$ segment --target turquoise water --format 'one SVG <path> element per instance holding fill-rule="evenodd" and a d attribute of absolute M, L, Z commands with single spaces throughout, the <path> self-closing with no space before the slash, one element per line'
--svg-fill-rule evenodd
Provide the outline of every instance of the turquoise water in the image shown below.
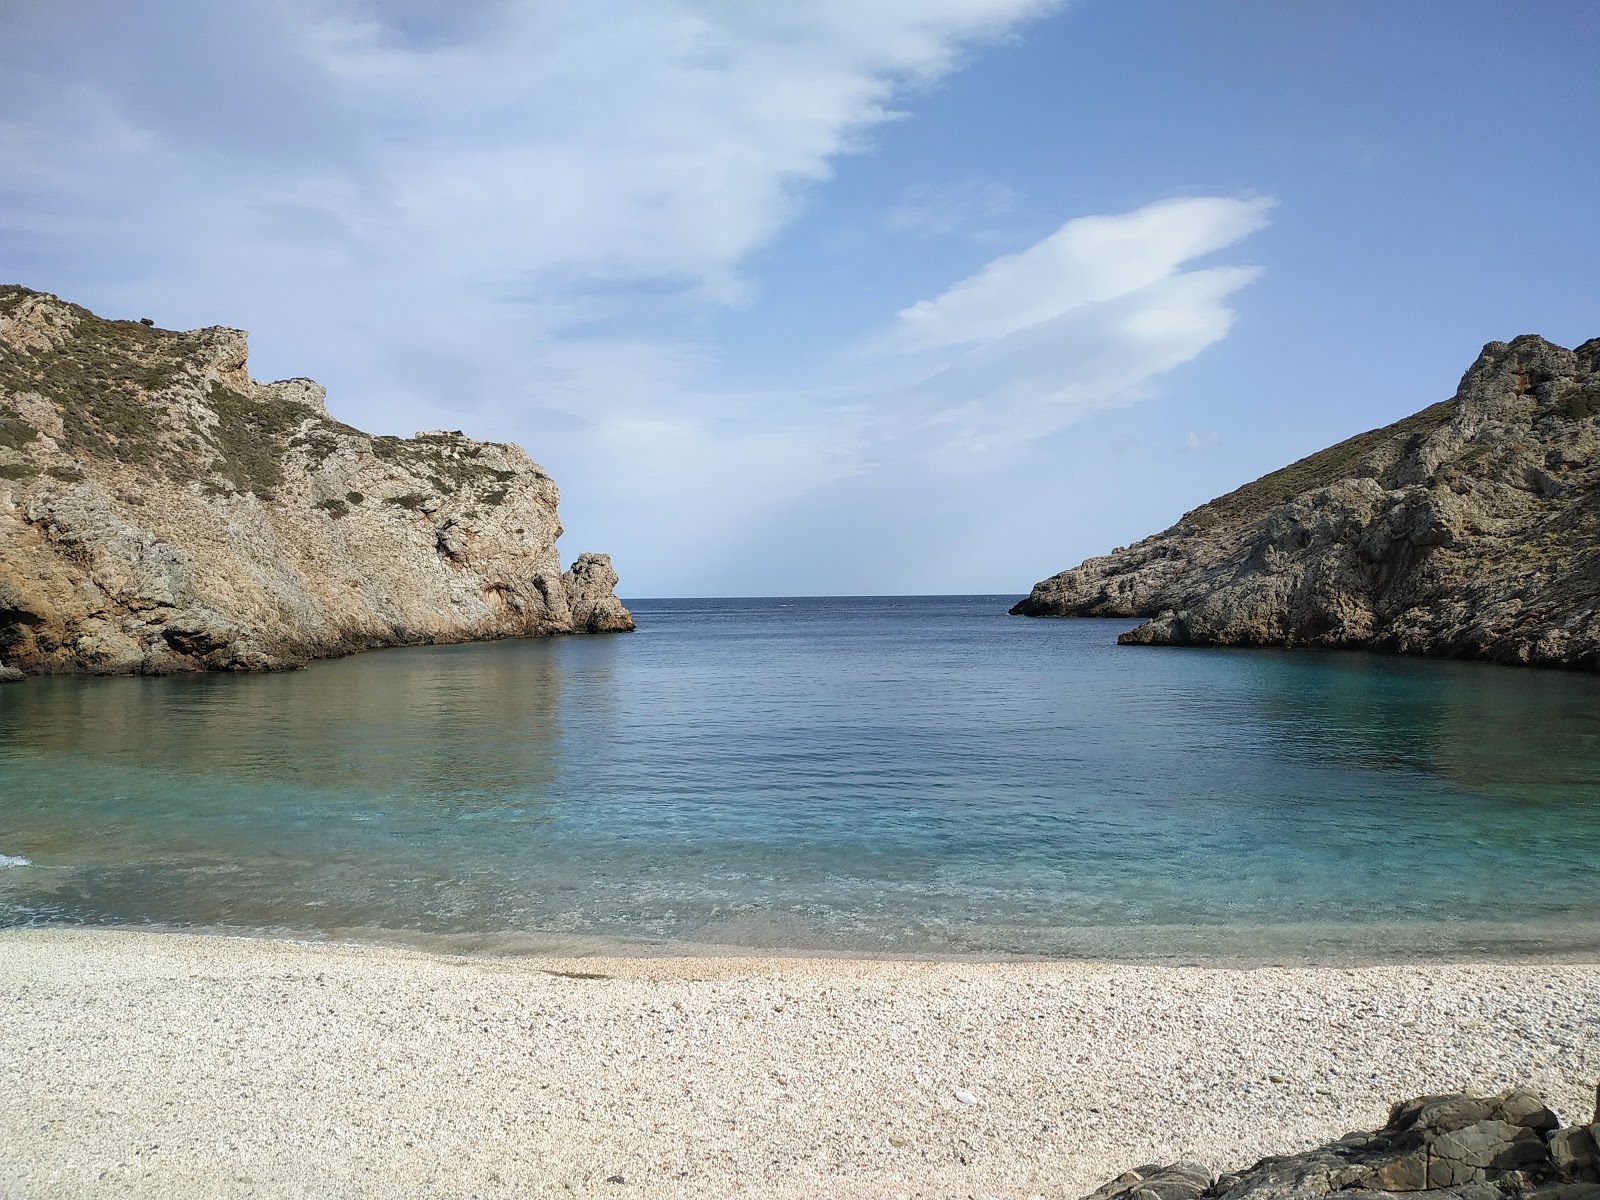
<path fill-rule="evenodd" d="M 0 869 L 0 921 L 270 930 L 489 951 L 718 948 L 875 953 L 1286 960 L 1600 953 L 1600 678 L 1373 656 L 1116 647 L 1127 622 L 1007 618 L 1008 596 L 916 599 L 637 601 L 638 634 L 381 651 L 278 676 L 36 680 L 0 689 L 0 853 L 30 862 Z"/>

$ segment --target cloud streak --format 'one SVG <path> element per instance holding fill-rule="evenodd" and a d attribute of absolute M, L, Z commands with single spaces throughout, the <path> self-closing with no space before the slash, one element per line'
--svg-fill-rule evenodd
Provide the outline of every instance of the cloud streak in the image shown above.
<path fill-rule="evenodd" d="M 1153 380 L 1183 364 L 1228 334 L 1235 315 L 1227 301 L 1260 273 L 1253 266 L 1190 267 L 1191 262 L 1231 246 L 1263 226 L 1274 204 L 1268 199 L 1197 197 L 1158 202 L 1127 214 L 1077 217 L 1026 249 L 996 258 L 970 277 L 899 312 L 892 328 L 873 344 L 874 352 L 918 374 L 887 406 L 893 417 L 879 436 L 949 467 L 973 466 L 1059 432 L 1096 411 L 1133 402 Z"/>
<path fill-rule="evenodd" d="M 1265 223 L 1272 201 L 1205 197 L 1162 201 L 1124 215 L 1080 217 L 1066 222 L 1054 233 L 1022 251 L 995 259 L 974 275 L 951 286 L 938 297 L 912 305 L 899 314 L 894 343 L 909 350 L 992 342 L 1092 305 L 1108 303 L 1172 280 L 1183 263 L 1233 244 Z"/>
<path fill-rule="evenodd" d="M 521 441 L 563 481 L 565 521 L 587 548 L 609 549 L 646 591 L 760 590 L 762 573 L 695 586 L 693 571 L 798 520 L 827 489 L 848 486 L 886 506 L 921 473 L 986 470 L 1098 409 L 1123 403 L 1227 333 L 1231 297 L 1254 276 L 1249 267 L 1192 265 L 1261 227 L 1268 203 L 1211 197 L 1164 201 L 1125 215 L 1079 218 L 900 313 L 794 385 L 780 362 L 760 394 L 721 385 L 721 346 L 701 333 L 704 314 L 753 304 L 782 282 L 751 266 L 848 155 L 863 150 L 916 89 L 941 80 L 986 43 L 1057 7 L 1048 0 L 822 0 L 802 7 L 700 0 L 622 0 L 613 6 L 486 0 L 443 6 L 412 0 L 182 0 L 143 9 L 108 0 L 10 6 L 0 56 L 9 102 L 0 115 L 0 273 L 109 311 L 186 327 L 223 321 L 251 328 L 257 373 L 321 377 L 341 417 L 387 432 L 448 425 Z M 903 231 L 940 237 L 1017 199 L 998 180 L 967 191 L 904 190 L 898 220 Z"/>

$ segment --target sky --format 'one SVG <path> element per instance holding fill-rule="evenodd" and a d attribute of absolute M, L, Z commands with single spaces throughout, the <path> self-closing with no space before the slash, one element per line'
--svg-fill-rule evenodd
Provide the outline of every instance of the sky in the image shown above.
<path fill-rule="evenodd" d="M 1340 4 L 1167 0 L 617 0 L 601 5 L 570 0 L 0 0 L 0 279 L 173 329 L 225 324 L 250 330 L 254 376 L 317 378 L 336 417 L 379 434 L 445 428 L 521 444 L 562 486 L 563 554 L 611 552 L 626 596 L 1024 593 L 1035 580 L 1163 528 L 1199 503 L 1319 448 L 1446 398 L 1483 343 L 1533 331 L 1569 346 L 1600 335 L 1600 6 L 1585 0 L 1345 0 Z"/>

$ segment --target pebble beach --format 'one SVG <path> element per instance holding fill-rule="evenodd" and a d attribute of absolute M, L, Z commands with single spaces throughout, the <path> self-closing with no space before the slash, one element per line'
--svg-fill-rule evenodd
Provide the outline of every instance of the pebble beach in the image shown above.
<path fill-rule="evenodd" d="M 521 1197 L 529 1196 L 1076 1197 L 1137 1164 L 1189 1157 L 1226 1170 L 1382 1123 L 1394 1100 L 1431 1092 L 1531 1086 L 1566 1120 L 1589 1119 L 1600 1074 L 1600 966 L 1544 964 L 1254 968 L 762 958 L 483 958 L 285 940 L 32 928 L 0 936 L 0 1196 Z"/>

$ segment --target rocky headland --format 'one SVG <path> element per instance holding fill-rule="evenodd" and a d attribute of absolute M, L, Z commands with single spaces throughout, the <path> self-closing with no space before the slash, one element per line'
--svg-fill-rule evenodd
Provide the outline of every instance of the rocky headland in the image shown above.
<path fill-rule="evenodd" d="M 1356 1132 L 1302 1154 L 1268 1158 L 1243 1171 L 1218 1177 L 1204 1164 L 1182 1161 L 1165 1166 L 1151 1165 L 1133 1169 L 1092 1193 L 1086 1200 L 1317 1200 L 1335 1193 L 1350 1200 L 1393 1200 L 1402 1195 L 1415 1195 L 1418 1200 L 1600 1200 L 1600 1105 L 1591 1123 L 1563 1128 L 1555 1113 L 1532 1091 L 1514 1088 L 1487 1098 L 1461 1093 L 1421 1097 L 1395 1105 L 1383 1130 Z"/>
<path fill-rule="evenodd" d="M 1600 669 L 1600 338 L 1570 350 L 1528 335 L 1486 345 L 1453 397 L 1389 426 L 1351 438 L 1191 511 L 1163 532 L 1043 580 L 1011 612 L 1031 616 L 1148 617 L 1118 640 L 1128 644 L 1314 647 L 1373 650 L 1591 670 Z"/>
<path fill-rule="evenodd" d="M 0 679 L 47 673 L 154 674 L 208 670 L 271 670 L 373 647 L 634 628 L 632 618 L 612 592 L 618 579 L 606 555 L 584 554 L 563 574 L 555 541 L 561 533 L 556 483 L 517 446 L 475 441 L 453 431 L 422 432 L 410 439 L 368 435 L 329 416 L 321 386 L 305 378 L 260 384 L 247 373 L 247 335 L 226 327 L 176 333 L 140 322 L 105 320 L 80 307 L 19 286 L 0 286 Z"/>

